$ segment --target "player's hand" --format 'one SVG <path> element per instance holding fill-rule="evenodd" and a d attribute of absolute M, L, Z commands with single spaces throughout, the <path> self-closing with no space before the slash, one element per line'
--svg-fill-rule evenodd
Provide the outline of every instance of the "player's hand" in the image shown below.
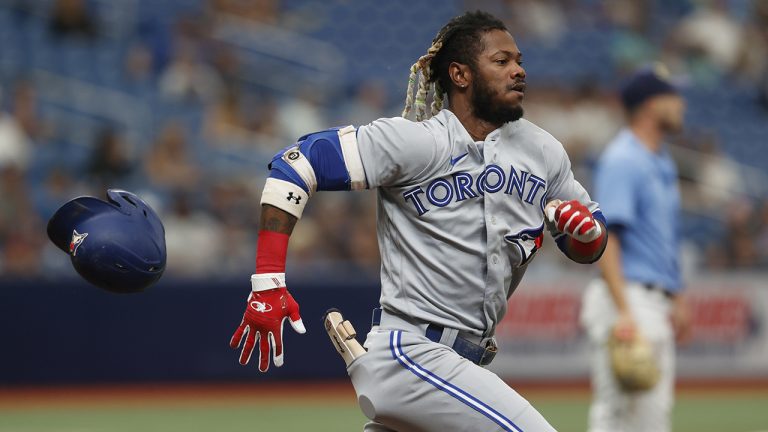
<path fill-rule="evenodd" d="M 688 341 L 691 331 L 691 313 L 688 304 L 684 295 L 678 295 L 675 299 L 670 318 L 675 332 L 676 340 L 680 343 L 684 343 Z"/>
<path fill-rule="evenodd" d="M 246 365 L 249 361 L 254 349 L 257 339 L 259 343 L 259 362 L 258 367 L 261 372 L 266 372 L 269 367 L 270 350 L 273 356 L 273 363 L 279 368 L 283 363 L 283 345 L 282 341 L 283 321 L 288 318 L 295 331 L 301 334 L 306 332 L 303 322 L 299 314 L 299 306 L 285 287 L 263 291 L 253 292 L 248 297 L 245 313 L 239 326 L 231 338 L 230 347 L 236 349 L 245 339 L 239 360 L 240 364 Z"/>
<path fill-rule="evenodd" d="M 592 214 L 585 205 L 576 200 L 564 202 L 557 200 L 552 200 L 545 208 L 545 213 L 548 220 L 559 232 L 567 234 L 576 240 L 583 243 L 589 243 L 599 238 L 602 233 L 601 225 L 595 220 Z"/>
<path fill-rule="evenodd" d="M 637 327 L 633 317 L 629 311 L 624 312 L 620 312 L 614 325 L 612 331 L 615 338 L 620 341 L 625 342 L 630 342 L 637 336 Z"/>

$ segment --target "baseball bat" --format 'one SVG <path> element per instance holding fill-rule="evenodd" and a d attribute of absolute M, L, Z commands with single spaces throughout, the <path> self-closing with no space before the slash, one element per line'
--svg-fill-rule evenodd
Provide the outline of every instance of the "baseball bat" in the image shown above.
<path fill-rule="evenodd" d="M 356 331 L 350 322 L 344 319 L 341 313 L 338 309 L 329 309 L 325 314 L 323 318 L 324 326 L 336 350 L 341 356 L 348 367 L 354 360 L 367 353 L 367 352 L 356 339 Z"/>

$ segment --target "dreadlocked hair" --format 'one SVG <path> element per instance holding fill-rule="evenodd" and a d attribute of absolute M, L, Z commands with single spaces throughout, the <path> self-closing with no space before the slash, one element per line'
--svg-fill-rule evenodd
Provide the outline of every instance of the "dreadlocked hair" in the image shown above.
<path fill-rule="evenodd" d="M 426 54 L 420 57 L 411 67 L 408 81 L 405 104 L 402 116 L 406 119 L 415 106 L 415 121 L 423 121 L 426 117 L 427 102 L 431 89 L 432 93 L 431 116 L 435 115 L 443 108 L 445 97 L 452 89 L 452 82 L 448 72 L 448 66 L 453 62 L 469 65 L 473 69 L 476 64 L 476 58 L 483 48 L 482 38 L 485 33 L 494 30 L 506 30 L 504 23 L 490 14 L 480 11 L 465 13 L 452 19 L 438 32 Z"/>

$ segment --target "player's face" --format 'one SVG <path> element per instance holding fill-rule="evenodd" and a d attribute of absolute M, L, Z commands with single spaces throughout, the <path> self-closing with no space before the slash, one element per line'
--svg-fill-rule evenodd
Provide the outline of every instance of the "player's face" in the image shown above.
<path fill-rule="evenodd" d="M 499 125 L 520 119 L 523 114 L 522 102 L 525 90 L 525 70 L 521 67 L 522 57 L 513 37 L 507 32 L 500 30 L 495 30 L 485 33 L 483 38 L 484 50 L 479 54 L 473 71 L 472 92 L 472 105 L 475 116 L 490 123 Z"/>
<path fill-rule="evenodd" d="M 661 95 L 654 98 L 652 108 L 656 117 L 660 127 L 664 132 L 671 133 L 676 133 L 682 131 L 685 109 L 685 104 L 683 99 L 678 95 L 671 94 L 669 95 Z"/>

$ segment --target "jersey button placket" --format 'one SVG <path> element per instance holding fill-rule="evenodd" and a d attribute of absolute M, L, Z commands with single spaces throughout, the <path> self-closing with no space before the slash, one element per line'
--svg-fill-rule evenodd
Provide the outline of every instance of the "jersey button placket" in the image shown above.
<path fill-rule="evenodd" d="M 500 261 L 499 252 L 501 248 L 501 236 L 496 215 L 500 207 L 499 202 L 501 198 L 498 193 L 490 193 L 486 191 L 484 195 L 484 205 L 487 239 L 487 269 L 484 306 L 487 323 L 489 327 L 493 326 L 498 319 L 499 310 L 503 307 L 500 303 L 499 290 L 504 290 L 502 269 L 499 265 Z M 484 161 L 487 168 L 497 160 L 498 130 L 484 141 Z"/>

